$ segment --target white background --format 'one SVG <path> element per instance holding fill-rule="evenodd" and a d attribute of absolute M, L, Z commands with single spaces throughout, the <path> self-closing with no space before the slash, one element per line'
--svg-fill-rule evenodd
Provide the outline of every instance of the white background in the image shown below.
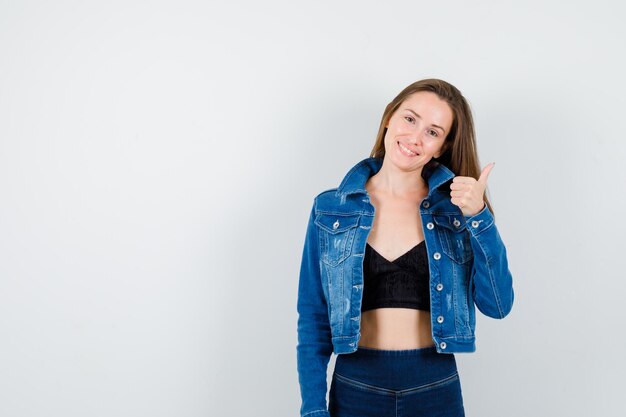
<path fill-rule="evenodd" d="M 626 106 L 624 5 L 617 1 L 561 1 L 399 2 L 335 1 L 297 2 L 125 1 L 0 1 L 0 413 L 3 417 L 70 416 L 297 416 L 300 404 L 296 367 L 297 280 L 307 218 L 315 194 L 338 185 L 349 167 L 369 155 L 385 105 L 406 85 L 423 78 L 441 78 L 457 86 L 470 101 L 475 118 L 481 167 L 495 160 L 488 187 L 501 236 L 506 243 L 516 296 L 512 313 L 501 322 L 478 314 L 476 353 L 457 355 L 467 416 L 619 416 L 623 412 L 624 336 L 624 238 L 626 231 L 623 116 Z"/>

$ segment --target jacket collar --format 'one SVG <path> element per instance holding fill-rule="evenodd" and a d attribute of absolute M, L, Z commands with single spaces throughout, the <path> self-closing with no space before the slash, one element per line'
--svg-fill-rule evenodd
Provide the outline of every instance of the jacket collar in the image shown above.
<path fill-rule="evenodd" d="M 373 157 L 369 157 L 361 161 L 351 168 L 345 176 L 337 189 L 336 194 L 344 199 L 346 195 L 354 193 L 366 193 L 365 184 L 368 179 L 379 171 L 382 166 L 383 158 Z M 434 190 L 454 177 L 455 175 L 449 168 L 435 160 L 432 160 L 423 167 L 422 175 L 428 183 L 429 189 L 428 194 L 429 198 Z"/>

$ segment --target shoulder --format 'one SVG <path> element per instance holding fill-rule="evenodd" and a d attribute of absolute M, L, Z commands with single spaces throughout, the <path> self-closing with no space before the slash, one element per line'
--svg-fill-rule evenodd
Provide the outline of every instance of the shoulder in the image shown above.
<path fill-rule="evenodd" d="M 338 189 L 337 187 L 333 188 L 330 188 L 320 192 L 315 196 L 315 200 L 327 198 L 335 196 Z"/>
<path fill-rule="evenodd" d="M 339 196 L 338 198 L 337 193 L 338 187 L 333 187 L 335 188 L 330 188 L 320 192 L 314 197 L 314 203 L 316 210 L 327 208 L 334 205 L 339 201 Z"/>

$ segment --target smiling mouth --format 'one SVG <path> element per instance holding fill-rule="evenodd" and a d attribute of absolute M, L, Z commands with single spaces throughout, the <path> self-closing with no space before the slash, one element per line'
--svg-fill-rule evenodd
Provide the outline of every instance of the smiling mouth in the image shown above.
<path fill-rule="evenodd" d="M 397 143 L 398 143 L 400 149 L 405 155 L 410 156 L 416 156 L 417 154 L 417 153 L 412 151 L 409 149 L 405 147 L 398 141 Z"/>

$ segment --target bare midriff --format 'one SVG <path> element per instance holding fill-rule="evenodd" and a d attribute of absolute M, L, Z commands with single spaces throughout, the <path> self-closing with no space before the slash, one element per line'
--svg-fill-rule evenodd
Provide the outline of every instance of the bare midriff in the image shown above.
<path fill-rule="evenodd" d="M 431 332 L 430 313 L 426 311 L 406 308 L 379 308 L 370 310 L 361 313 L 361 336 L 357 345 L 377 349 L 396 350 L 413 349 L 434 346 Z"/>

